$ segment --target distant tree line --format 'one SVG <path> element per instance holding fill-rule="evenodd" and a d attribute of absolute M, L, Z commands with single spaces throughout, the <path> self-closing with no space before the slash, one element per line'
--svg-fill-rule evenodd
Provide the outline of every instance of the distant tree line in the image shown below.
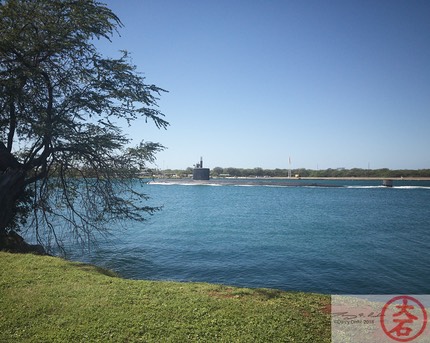
<path fill-rule="evenodd" d="M 406 169 L 396 170 L 391 170 L 387 168 L 377 169 L 363 169 L 359 168 L 347 169 L 342 168 L 334 169 L 316 170 L 300 168 L 301 169 L 292 169 L 291 172 L 292 177 L 298 176 L 303 177 L 364 177 L 387 178 L 414 177 L 430 177 L 430 169 L 426 169 L 410 170 Z M 210 170 L 211 177 L 288 177 L 289 171 L 288 169 L 264 169 L 259 167 L 250 169 L 227 167 L 229 168 L 216 167 Z M 176 170 L 168 169 L 161 172 L 162 175 L 166 177 L 186 177 L 192 174 L 192 168 L 188 168 L 185 170 Z"/>

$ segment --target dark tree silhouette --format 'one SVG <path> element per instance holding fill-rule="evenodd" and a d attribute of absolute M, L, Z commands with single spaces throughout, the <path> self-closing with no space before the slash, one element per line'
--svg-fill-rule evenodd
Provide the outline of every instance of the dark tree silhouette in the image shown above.
<path fill-rule="evenodd" d="M 106 230 L 106 223 L 126 219 L 142 220 L 159 208 L 145 206 L 146 196 L 133 188 L 132 180 L 143 167 L 154 160 L 154 154 L 163 148 L 159 143 L 143 142 L 135 148 L 126 148 L 130 143 L 119 123 L 131 123 L 142 117 L 153 121 L 159 129 L 168 126 L 157 106 L 158 95 L 164 90 L 154 85 L 148 85 L 131 63 L 127 51 L 120 51 L 120 58 L 106 58 L 99 53 L 93 43 L 98 39 L 109 39 L 123 25 L 118 17 L 103 4 L 92 0 L 2 0 L 0 7 L 0 235 L 5 235 L 12 230 L 17 231 L 25 221 L 42 244 L 49 245 L 43 237 L 49 237 L 58 244 L 56 222 L 60 222 L 82 242 L 89 242 L 97 232 Z"/>

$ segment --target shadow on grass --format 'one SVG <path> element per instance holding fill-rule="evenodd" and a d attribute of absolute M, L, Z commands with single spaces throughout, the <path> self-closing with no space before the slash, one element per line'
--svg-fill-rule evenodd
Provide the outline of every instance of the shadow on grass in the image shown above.
<path fill-rule="evenodd" d="M 119 275 L 113 271 L 99 267 L 94 265 L 83 263 L 74 263 L 74 266 L 80 269 L 85 271 L 90 272 L 96 273 L 111 277 L 119 277 Z"/>
<path fill-rule="evenodd" d="M 285 296 L 285 292 L 280 290 L 272 289 L 267 289 L 263 288 L 259 289 L 244 289 L 225 286 L 222 286 L 218 288 L 209 292 L 209 296 L 220 298 L 251 298 L 264 300 L 268 300 L 277 298 Z"/>

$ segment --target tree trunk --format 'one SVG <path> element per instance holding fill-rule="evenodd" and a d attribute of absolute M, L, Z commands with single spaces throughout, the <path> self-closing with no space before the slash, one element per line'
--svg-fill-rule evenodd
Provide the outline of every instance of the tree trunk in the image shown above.
<path fill-rule="evenodd" d="M 25 253 L 32 253 L 44 255 L 47 253 L 41 245 L 35 245 L 27 244 L 22 237 L 12 230 L 8 230 L 13 222 L 14 217 L 17 213 L 17 208 L 20 196 L 24 191 L 25 171 L 18 169 L 8 169 L 1 174 L 0 175 L 0 250 L 4 250 L 12 252 Z"/>
<path fill-rule="evenodd" d="M 5 232 L 7 227 L 9 227 L 13 220 L 16 213 L 17 202 L 20 196 L 24 192 L 25 171 L 18 169 L 8 169 L 1 174 L 0 175 L 0 231 Z"/>

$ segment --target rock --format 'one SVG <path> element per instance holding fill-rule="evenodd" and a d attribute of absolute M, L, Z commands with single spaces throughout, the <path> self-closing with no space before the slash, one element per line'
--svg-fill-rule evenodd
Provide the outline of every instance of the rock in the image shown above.
<path fill-rule="evenodd" d="M 14 231 L 6 232 L 0 230 L 0 250 L 6 251 L 14 253 L 31 253 L 39 255 L 48 255 L 43 247 L 43 246 L 37 244 L 35 245 L 30 244 L 26 243 L 22 237 Z"/>

